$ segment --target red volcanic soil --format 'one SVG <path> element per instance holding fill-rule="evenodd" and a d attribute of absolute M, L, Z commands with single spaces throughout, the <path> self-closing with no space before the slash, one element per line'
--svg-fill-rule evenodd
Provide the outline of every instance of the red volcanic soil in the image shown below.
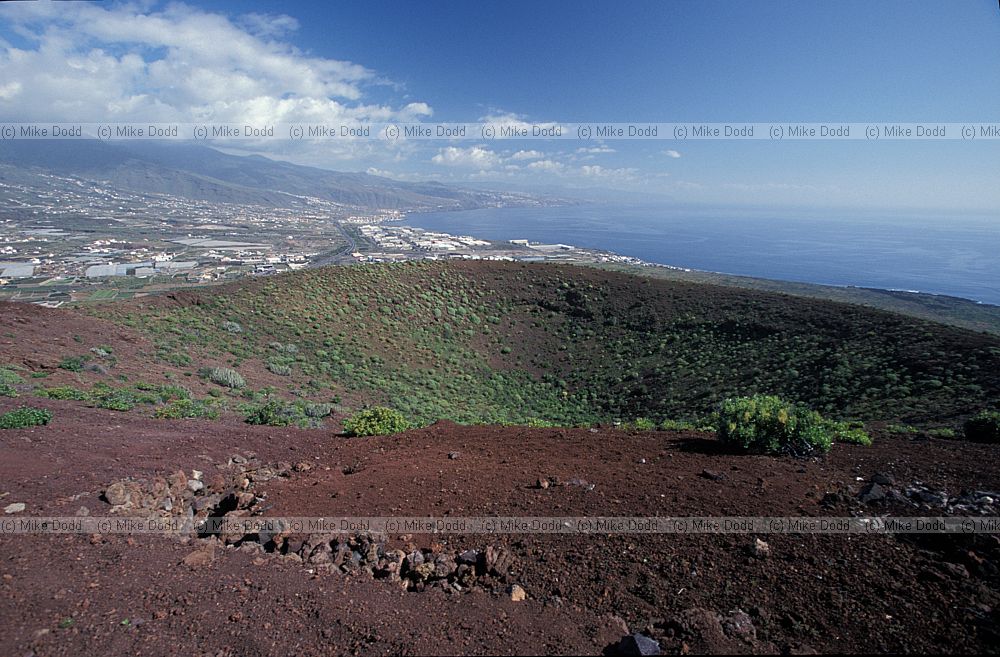
<path fill-rule="evenodd" d="M 181 539 L 162 536 L 0 535 L 0 624 L 4 655 L 527 654 L 611 652 L 625 633 L 642 632 L 658 640 L 664 652 L 998 652 L 1000 544 L 995 536 L 929 541 L 900 536 L 765 535 L 771 556 L 752 557 L 752 535 L 392 535 L 390 545 L 450 552 L 496 547 L 509 550 L 514 563 L 504 578 L 461 593 L 431 586 L 417 593 L 359 571 L 349 574 L 313 570 L 296 558 L 222 545 L 215 539 Z M 261 462 L 308 463 L 311 467 L 255 485 L 270 515 L 595 516 L 849 515 L 853 513 L 939 514 L 893 503 L 864 507 L 856 496 L 877 472 L 892 477 L 891 492 L 917 483 L 934 492 L 1000 491 L 999 448 L 962 442 L 877 436 L 873 448 L 837 444 L 827 457 L 809 460 L 725 454 L 710 434 L 470 427 L 443 422 L 393 437 L 345 439 L 328 429 L 307 430 L 248 426 L 234 421 L 168 421 L 86 407 L 74 402 L 31 400 L 56 415 L 48 427 L 0 431 L 0 507 L 23 501 L 26 511 L 0 518 L 110 512 L 100 494 L 115 480 L 212 469 L 236 454 L 254 453 Z M 523 587 L 528 599 L 516 603 L 504 592 L 511 583 Z M 3 400 L 0 412 L 23 400 Z"/>

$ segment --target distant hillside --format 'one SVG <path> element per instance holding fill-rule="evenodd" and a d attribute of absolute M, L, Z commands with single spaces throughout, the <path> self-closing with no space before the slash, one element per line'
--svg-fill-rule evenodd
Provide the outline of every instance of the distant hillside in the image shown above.
<path fill-rule="evenodd" d="M 438 183 L 408 183 L 362 173 L 343 173 L 271 160 L 260 156 L 234 156 L 200 145 L 133 141 L 122 144 L 109 144 L 94 140 L 0 141 L 0 166 L 13 167 L 20 181 L 28 181 L 32 172 L 46 172 L 105 182 L 116 188 L 138 192 L 167 194 L 187 198 L 217 202 L 289 206 L 299 196 L 308 196 L 352 207 L 391 209 L 468 209 L 496 203 L 499 195 L 493 192 L 449 187 Z"/>
<path fill-rule="evenodd" d="M 800 401 L 835 417 L 952 426 L 971 413 L 1000 404 L 1000 338 L 857 306 L 726 287 L 651 279 L 581 267 L 478 262 L 412 264 L 321 268 L 205 290 L 100 306 L 90 311 L 148 334 L 156 346 L 156 361 L 195 371 L 207 362 L 235 367 L 251 386 L 355 405 L 376 401 L 391 404 L 418 421 L 448 418 L 468 422 L 524 422 L 536 419 L 570 424 L 650 417 L 656 419 L 696 419 L 706 416 L 727 396 L 769 392 Z M 233 321 L 241 331 L 225 329 Z"/>
<path fill-rule="evenodd" d="M 613 264 L 600 264 L 599 268 L 667 280 L 694 282 L 774 292 L 867 306 L 976 331 L 984 331 L 1000 336 L 1000 306 L 980 303 L 962 298 L 925 293 L 846 286 L 842 287 L 800 282 L 784 281 L 701 271 Z"/>

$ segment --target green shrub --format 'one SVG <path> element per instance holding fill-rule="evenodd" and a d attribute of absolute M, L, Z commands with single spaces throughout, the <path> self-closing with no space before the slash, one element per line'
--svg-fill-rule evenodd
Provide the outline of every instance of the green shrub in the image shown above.
<path fill-rule="evenodd" d="M 408 422 L 400 412 L 386 407 L 375 407 L 360 411 L 345 421 L 344 428 L 348 435 L 357 436 L 368 436 L 389 435 L 402 432 L 409 428 Z"/>
<path fill-rule="evenodd" d="M 988 443 L 1000 443 L 1000 412 L 994 411 L 983 411 L 966 422 L 964 426 L 964 433 L 966 438 L 970 441 Z"/>
<path fill-rule="evenodd" d="M 885 430 L 890 433 L 897 434 L 917 434 L 921 433 L 920 429 L 909 425 L 892 424 L 885 426 Z"/>
<path fill-rule="evenodd" d="M 6 413 L 0 416 L 0 429 L 16 429 L 49 424 L 53 416 L 49 410 L 23 406 L 15 410 Z"/>
<path fill-rule="evenodd" d="M 303 405 L 303 410 L 306 416 L 313 418 L 321 418 L 329 416 L 332 411 L 332 405 L 324 403 L 307 403 Z"/>
<path fill-rule="evenodd" d="M 102 390 L 94 395 L 94 399 L 98 408 L 120 411 L 128 411 L 133 409 L 136 403 L 140 401 L 132 391 L 126 388 L 117 389 L 111 388 L 106 390 Z M 95 392 L 99 388 L 95 386 Z"/>
<path fill-rule="evenodd" d="M 57 367 L 70 371 L 77 372 L 82 371 L 88 360 L 86 356 L 72 356 L 63 358 Z"/>
<path fill-rule="evenodd" d="M 930 437 L 945 439 L 953 439 L 957 437 L 956 433 L 953 429 L 949 428 L 934 428 L 927 431 Z"/>
<path fill-rule="evenodd" d="M 208 369 L 203 371 L 203 376 L 212 382 L 218 385 L 234 389 L 244 388 L 246 384 L 245 380 L 239 373 L 232 369 L 228 368 L 217 367 Z"/>
<path fill-rule="evenodd" d="M 292 372 L 291 367 L 287 365 L 274 361 L 269 361 L 266 366 L 269 371 L 280 376 L 290 376 Z"/>
<path fill-rule="evenodd" d="M 288 402 L 277 399 L 271 399 L 261 404 L 244 406 L 245 420 L 248 424 L 275 426 L 297 426 L 302 428 L 317 427 L 322 425 L 320 412 L 323 408 L 310 408 L 320 406 L 303 402 Z"/>
<path fill-rule="evenodd" d="M 856 428 L 851 429 L 837 430 L 835 433 L 835 438 L 837 442 L 856 444 L 868 447 L 872 445 L 873 441 L 870 435 L 865 430 Z"/>
<path fill-rule="evenodd" d="M 174 400 L 154 410 L 154 417 L 161 419 L 184 419 L 195 418 L 218 419 L 220 412 L 217 404 L 200 400 L 194 400 L 183 398 Z"/>
<path fill-rule="evenodd" d="M 12 369 L 4 367 L 0 367 L 0 386 L 14 386 L 23 383 L 23 379 Z"/>
<path fill-rule="evenodd" d="M 659 424 L 659 429 L 665 431 L 678 431 L 693 430 L 697 429 L 696 425 L 690 422 L 670 420 L 671 419 L 665 419 Z"/>
<path fill-rule="evenodd" d="M 5 397 L 16 398 L 18 394 L 17 390 L 11 385 L 3 383 L 0 383 L 0 397 Z"/>
<path fill-rule="evenodd" d="M 236 334 L 242 333 L 243 329 L 239 323 L 232 321 L 226 321 L 222 323 L 222 327 L 225 331 Z"/>
<path fill-rule="evenodd" d="M 719 411 L 719 437 L 724 443 L 736 446 L 746 452 L 769 454 L 790 454 L 799 456 L 817 452 L 828 452 L 832 444 L 833 432 L 830 425 L 816 412 L 790 404 L 774 396 L 758 395 L 751 397 L 725 399 Z"/>
<path fill-rule="evenodd" d="M 87 392 L 71 386 L 56 386 L 58 387 L 43 388 L 36 391 L 35 394 L 40 397 L 61 400 L 68 400 L 83 401 L 87 400 L 91 397 Z"/>

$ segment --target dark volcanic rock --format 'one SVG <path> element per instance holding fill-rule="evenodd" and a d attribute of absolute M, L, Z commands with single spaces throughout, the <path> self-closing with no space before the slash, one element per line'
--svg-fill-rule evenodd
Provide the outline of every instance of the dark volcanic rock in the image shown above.
<path fill-rule="evenodd" d="M 885 489 L 879 484 L 873 482 L 864 487 L 859 494 L 859 499 L 862 503 L 869 504 L 883 500 L 886 495 Z"/>
<path fill-rule="evenodd" d="M 661 655 L 660 643 L 640 633 L 635 633 L 622 638 L 618 646 L 618 651 L 621 655 L 644 656 Z"/>

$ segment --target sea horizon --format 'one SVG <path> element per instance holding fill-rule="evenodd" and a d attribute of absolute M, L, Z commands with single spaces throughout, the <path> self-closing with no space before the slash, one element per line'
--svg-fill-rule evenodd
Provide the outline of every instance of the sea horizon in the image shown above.
<path fill-rule="evenodd" d="M 1000 305 L 1000 286 L 990 283 L 1000 280 L 1000 235 L 990 224 L 991 217 L 975 214 L 949 215 L 945 223 L 936 214 L 901 214 L 886 212 L 820 213 L 796 210 L 649 204 L 585 203 L 559 206 L 498 208 L 408 214 L 402 223 L 423 229 L 498 241 L 525 239 L 542 245 L 559 243 L 639 258 L 650 263 L 721 274 L 841 287 L 871 288 L 955 297 L 989 305 Z"/>

